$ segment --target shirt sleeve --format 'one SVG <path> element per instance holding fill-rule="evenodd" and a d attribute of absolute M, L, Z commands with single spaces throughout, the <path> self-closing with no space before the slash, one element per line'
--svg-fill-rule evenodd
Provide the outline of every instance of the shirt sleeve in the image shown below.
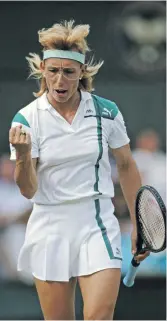
<path fill-rule="evenodd" d="M 118 112 L 116 116 L 112 122 L 112 126 L 108 141 L 109 145 L 110 148 L 114 149 L 119 148 L 129 143 L 130 141 L 130 140 L 127 134 L 126 128 L 123 117 L 120 111 L 118 109 Z"/>
<path fill-rule="evenodd" d="M 36 135 L 35 130 L 33 127 L 33 125 L 31 119 L 28 118 L 31 118 L 27 116 L 21 111 L 19 111 L 15 116 L 12 121 L 11 127 L 15 127 L 21 125 L 23 130 L 30 134 L 31 138 L 32 146 L 31 152 L 32 158 L 36 158 L 39 157 L 39 150 L 38 143 Z M 10 143 L 10 159 L 12 160 L 16 160 L 16 150 Z"/>

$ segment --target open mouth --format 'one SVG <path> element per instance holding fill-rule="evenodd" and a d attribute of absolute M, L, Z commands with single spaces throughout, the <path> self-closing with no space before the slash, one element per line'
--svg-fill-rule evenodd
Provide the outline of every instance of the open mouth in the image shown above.
<path fill-rule="evenodd" d="M 67 90 L 59 89 L 61 90 L 56 89 L 58 90 L 55 89 L 55 91 L 59 94 L 64 94 L 68 91 Z"/>

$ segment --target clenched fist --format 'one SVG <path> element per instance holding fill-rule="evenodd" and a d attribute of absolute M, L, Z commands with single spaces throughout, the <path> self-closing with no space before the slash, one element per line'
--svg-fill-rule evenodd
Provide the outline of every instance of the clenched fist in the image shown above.
<path fill-rule="evenodd" d="M 22 130 L 22 125 L 16 127 L 14 127 L 10 129 L 9 134 L 9 141 L 16 150 L 17 154 L 20 156 L 27 154 L 31 151 L 31 138 L 30 134 Z"/>

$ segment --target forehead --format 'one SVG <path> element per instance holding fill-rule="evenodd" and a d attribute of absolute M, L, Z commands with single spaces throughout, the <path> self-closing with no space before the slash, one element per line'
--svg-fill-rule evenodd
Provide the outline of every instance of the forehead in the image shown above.
<path fill-rule="evenodd" d="M 76 61 L 70 59 L 54 58 L 50 58 L 45 60 L 45 66 L 50 66 L 59 67 L 61 66 L 71 68 L 78 68 L 80 67 L 80 63 Z"/>

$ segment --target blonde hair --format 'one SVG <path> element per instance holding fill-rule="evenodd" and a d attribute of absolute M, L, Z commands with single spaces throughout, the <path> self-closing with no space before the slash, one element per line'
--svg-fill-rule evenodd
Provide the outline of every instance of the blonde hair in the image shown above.
<path fill-rule="evenodd" d="M 85 55 L 90 50 L 87 43 L 85 39 L 89 33 L 89 29 L 90 29 L 89 25 L 80 25 L 74 26 L 74 19 L 69 21 L 64 21 L 59 24 L 54 24 L 51 28 L 45 29 L 38 31 L 39 39 L 40 44 L 43 46 L 43 50 L 52 49 L 71 50 L 75 50 Z M 32 93 L 37 97 L 41 96 L 47 89 L 46 81 L 41 70 L 40 65 L 42 60 L 41 60 L 40 56 L 34 53 L 29 53 L 30 57 L 26 57 L 30 69 L 30 73 L 29 77 L 31 76 L 36 79 L 40 81 L 40 90 L 36 93 Z M 86 65 L 82 78 L 79 82 L 79 89 L 90 92 L 94 90 L 93 87 L 93 78 L 97 73 L 101 66 L 103 65 L 103 61 L 101 61 L 97 64 L 93 62 L 93 57 Z"/>

